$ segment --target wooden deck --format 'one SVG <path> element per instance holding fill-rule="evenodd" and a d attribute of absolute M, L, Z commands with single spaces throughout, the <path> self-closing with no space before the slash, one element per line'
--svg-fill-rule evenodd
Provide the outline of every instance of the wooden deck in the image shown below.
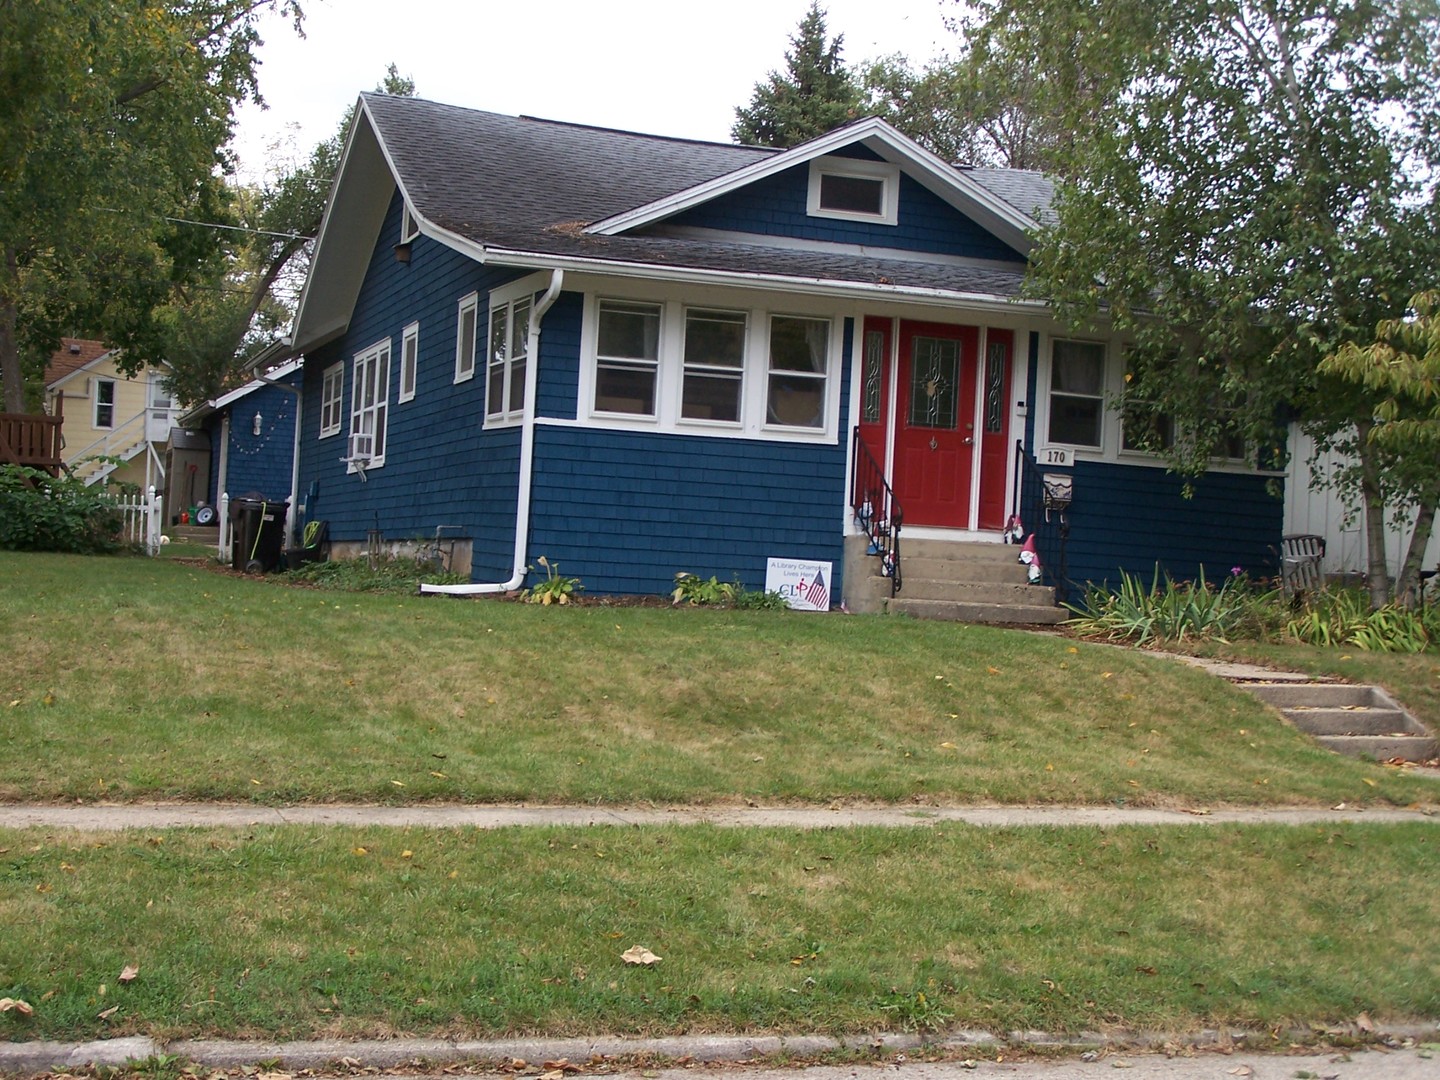
<path fill-rule="evenodd" d="M 8 413 L 0 413 L 0 465 L 14 464 L 41 470 L 57 477 L 63 467 L 61 432 L 63 417 L 57 416 Z"/>

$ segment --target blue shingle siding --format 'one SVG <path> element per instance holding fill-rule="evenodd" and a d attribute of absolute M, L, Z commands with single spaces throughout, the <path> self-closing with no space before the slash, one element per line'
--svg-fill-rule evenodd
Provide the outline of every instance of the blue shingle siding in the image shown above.
<path fill-rule="evenodd" d="M 899 196 L 899 221 L 894 226 L 807 216 L 809 164 L 792 168 L 674 216 L 668 224 L 932 253 L 1009 261 L 1023 265 L 1024 257 L 903 173 Z"/>
<path fill-rule="evenodd" d="M 584 299 L 580 293 L 562 293 L 543 318 L 540 346 L 540 362 L 537 387 L 537 416 L 572 420 L 576 418 L 578 392 L 580 341 Z"/>
<path fill-rule="evenodd" d="M 233 497 L 249 495 L 255 491 L 270 501 L 288 500 L 291 488 L 296 396 L 274 386 L 264 386 L 232 403 L 225 410 L 231 417 L 227 458 L 226 492 Z M 261 416 L 261 435 L 253 434 L 253 419 L 257 411 Z M 215 416 L 210 423 L 218 429 L 221 417 Z"/>
<path fill-rule="evenodd" d="M 1118 585 L 1121 569 L 1140 575 L 1148 583 L 1157 563 L 1177 579 L 1193 579 L 1203 568 L 1208 581 L 1221 582 L 1234 566 L 1241 566 L 1253 577 L 1276 573 L 1275 554 L 1283 527 L 1283 501 L 1268 491 L 1268 477 L 1249 473 L 1213 472 L 1192 480 L 1193 496 L 1185 499 L 1183 480 L 1160 467 L 1078 460 L 1070 470 L 1045 470 L 1072 474 L 1074 499 L 1069 512 L 1070 532 L 1067 549 L 1068 577 L 1078 584 L 1107 581 Z M 1026 444 L 1033 456 L 1038 398 L 1039 333 L 1031 333 L 1028 352 Z M 1029 503 L 1035 495 L 1027 490 L 1024 502 Z"/>
<path fill-rule="evenodd" d="M 528 559 L 531 564 L 542 554 L 568 575 L 579 576 L 589 593 L 660 594 L 671 592 L 676 572 L 686 571 L 763 590 L 767 557 L 776 556 L 833 562 L 832 597 L 841 596 L 844 488 L 848 445 L 849 371 L 855 321 L 844 320 L 839 439 L 829 445 L 605 430 L 568 425 L 537 425 Z"/>
<path fill-rule="evenodd" d="M 484 430 L 484 352 L 488 291 L 521 276 L 517 271 L 488 268 L 422 235 L 413 241 L 410 264 L 397 264 L 392 249 L 398 238 L 401 204 L 397 193 L 390 205 L 346 334 L 306 356 L 300 482 L 302 495 L 318 484 L 318 495 L 307 508 L 307 518 L 329 520 L 332 540 L 361 541 L 377 525 L 391 540 L 431 536 L 437 525 L 457 526 L 474 539 L 473 574 L 477 581 L 501 580 L 510 577 L 517 489 L 519 433 L 517 427 Z M 354 354 L 388 337 L 392 347 L 385 465 L 368 471 L 364 483 L 343 464 L 352 394 Z M 478 331 L 480 351 L 474 379 L 454 385 L 458 301 L 476 290 L 480 295 Z M 323 371 L 337 360 L 345 365 L 341 434 L 318 439 Z M 416 394 L 412 401 L 398 403 L 400 350 L 403 328 L 414 320 L 420 323 Z"/>

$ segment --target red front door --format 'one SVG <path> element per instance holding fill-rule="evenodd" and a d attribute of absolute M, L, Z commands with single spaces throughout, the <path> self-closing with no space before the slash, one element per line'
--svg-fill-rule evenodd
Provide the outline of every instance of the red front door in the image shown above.
<path fill-rule="evenodd" d="M 986 333 L 986 353 L 981 391 L 980 436 L 981 455 L 978 508 L 978 527 L 983 530 L 1003 528 L 1005 522 L 1007 502 L 1006 478 L 1012 450 L 1008 430 L 1009 408 L 1014 331 L 990 329 Z"/>
<path fill-rule="evenodd" d="M 894 489 L 908 525 L 969 528 L 971 481 L 977 440 L 975 427 L 978 339 L 978 328 L 903 321 L 900 325 L 898 386 L 896 418 Z"/>

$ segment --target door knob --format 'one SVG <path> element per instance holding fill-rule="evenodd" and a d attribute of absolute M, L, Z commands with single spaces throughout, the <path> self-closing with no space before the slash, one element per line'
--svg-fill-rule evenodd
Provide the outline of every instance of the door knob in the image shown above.
<path fill-rule="evenodd" d="M 963 444 L 967 446 L 971 446 L 975 443 L 973 437 L 968 437 L 968 436 L 963 439 Z"/>

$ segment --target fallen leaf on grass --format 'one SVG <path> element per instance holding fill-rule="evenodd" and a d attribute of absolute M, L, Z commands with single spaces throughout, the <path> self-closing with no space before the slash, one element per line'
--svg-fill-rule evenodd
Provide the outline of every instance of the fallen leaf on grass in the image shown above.
<path fill-rule="evenodd" d="M 1228 1075 L 1243 1077 L 1250 1077 L 1254 1075 L 1253 1070 L 1250 1066 L 1241 1064 L 1226 1071 Z"/>
<path fill-rule="evenodd" d="M 33 1007 L 27 1002 L 21 999 L 6 998 L 0 998 L 0 1013 L 14 1011 L 22 1016 L 29 1017 L 33 1016 Z"/>
<path fill-rule="evenodd" d="M 659 962 L 662 958 L 658 956 L 643 946 L 635 945 L 621 954 L 622 960 L 629 965 L 640 965 L 651 966 Z"/>
<path fill-rule="evenodd" d="M 98 1019 L 108 1019 L 112 1016 L 119 1010 L 119 1006 L 115 1005 L 102 1011 L 96 1015 Z"/>
<path fill-rule="evenodd" d="M 139 973 L 139 969 L 137 965 L 125 965 L 118 977 L 118 982 L 123 985 L 131 982 L 135 980 Z"/>
<path fill-rule="evenodd" d="M 577 1064 L 572 1063 L 566 1058 L 562 1058 L 557 1060 L 545 1061 L 542 1067 L 547 1071 L 554 1071 L 562 1073 L 578 1073 L 584 1070 Z"/>
<path fill-rule="evenodd" d="M 1363 1032 L 1372 1033 L 1376 1030 L 1373 1022 L 1366 1012 L 1362 1012 L 1356 1019 L 1356 1026 Z"/>

